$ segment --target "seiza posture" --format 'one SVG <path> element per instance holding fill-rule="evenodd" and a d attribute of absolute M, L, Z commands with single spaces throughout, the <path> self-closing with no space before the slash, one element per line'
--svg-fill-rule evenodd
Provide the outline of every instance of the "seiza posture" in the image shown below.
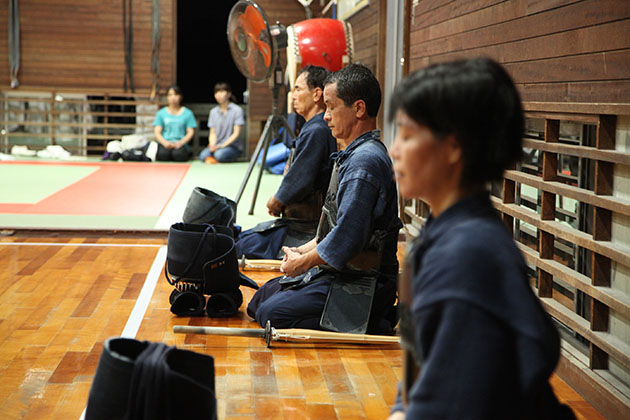
<path fill-rule="evenodd" d="M 431 214 L 411 249 L 400 284 L 401 332 L 410 360 L 417 360 L 419 374 L 406 377 L 400 388 L 407 396 L 405 405 L 400 395 L 389 419 L 502 419 L 574 419 L 571 410 L 557 401 L 548 381 L 559 358 L 559 335 L 528 284 L 525 261 L 492 205 L 485 186 L 491 181 L 501 179 L 504 170 L 520 159 L 524 120 L 519 96 L 511 79 L 502 67 L 489 59 L 475 59 L 432 66 L 411 75 L 398 86 L 392 98 L 392 112 L 397 124 L 397 135 L 391 151 L 400 193 L 405 197 L 422 199 L 430 206 Z"/>
<path fill-rule="evenodd" d="M 312 239 L 315 235 L 325 194 L 329 183 L 333 165 L 330 157 L 337 149 L 336 141 L 323 117 L 325 109 L 323 97 L 324 83 L 330 72 L 322 67 L 307 66 L 297 77 L 293 93 L 293 104 L 295 111 L 307 121 L 302 127 L 296 140 L 293 161 L 284 177 L 278 191 L 267 201 L 267 208 L 270 215 L 282 218 L 261 223 L 249 230 L 242 232 L 237 243 L 238 256 L 244 255 L 249 258 L 282 258 L 284 255 L 281 249 L 283 245 L 295 246 Z"/>
<path fill-rule="evenodd" d="M 255 294 L 248 308 L 248 312 L 263 326 L 269 320 L 275 328 L 288 328 L 292 327 L 357 332 L 365 331 L 382 333 L 391 330 L 395 321 L 396 278 L 398 263 L 396 256 L 398 231 L 402 225 L 397 216 L 397 195 L 390 159 L 376 129 L 376 118 L 381 100 L 380 85 L 367 67 L 352 64 L 329 76 L 326 81 L 324 91 L 326 110 L 324 118 L 342 150 L 333 155 L 334 169 L 326 196 L 316 238 L 296 248 L 283 247 L 285 255 L 281 268 L 286 277 L 269 281 Z M 346 305 L 338 303 L 339 295 Z M 357 324 L 344 322 L 350 319 Z"/>

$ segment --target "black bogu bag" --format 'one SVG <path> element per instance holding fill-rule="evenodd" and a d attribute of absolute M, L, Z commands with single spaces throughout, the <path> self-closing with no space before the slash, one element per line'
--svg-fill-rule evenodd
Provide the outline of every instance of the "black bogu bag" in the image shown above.
<path fill-rule="evenodd" d="M 111 338 L 105 341 L 104 346 L 89 394 L 85 420 L 145 420 L 204 419 L 213 420 L 217 418 L 214 365 L 214 359 L 210 356 L 168 346 L 164 344 L 125 338 Z"/>
<path fill-rule="evenodd" d="M 170 227 L 167 246 L 167 263 L 165 267 L 166 278 L 175 288 L 170 297 L 171 310 L 174 314 L 182 316 L 203 315 L 204 305 L 208 316 L 232 316 L 236 314 L 243 298 L 239 286 L 243 285 L 257 290 L 258 286 L 255 282 L 239 272 L 235 243 L 229 227 L 214 225 L 202 225 L 183 223 L 176 223 Z M 207 305 L 204 295 L 210 295 Z"/>
<path fill-rule="evenodd" d="M 236 221 L 236 203 L 233 201 L 210 190 L 200 187 L 195 187 L 190 195 L 183 214 L 182 221 L 189 224 L 208 224 L 224 226 L 234 229 L 234 225 Z"/>

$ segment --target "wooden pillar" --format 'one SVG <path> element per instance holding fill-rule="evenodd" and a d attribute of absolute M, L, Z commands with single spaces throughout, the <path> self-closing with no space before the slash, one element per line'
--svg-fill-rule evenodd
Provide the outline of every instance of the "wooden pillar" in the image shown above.
<path fill-rule="evenodd" d="M 614 150 L 615 142 L 616 116 L 610 115 L 601 115 L 597 124 L 596 139 L 596 149 Z M 595 165 L 595 177 L 594 194 L 599 195 L 612 195 L 613 187 L 614 163 L 596 160 Z M 593 239 L 597 241 L 611 241 L 612 215 L 611 210 L 593 206 Z M 611 262 L 609 258 L 593 251 L 592 256 L 592 268 L 591 279 L 594 286 L 610 287 L 611 271 Z M 609 307 L 596 299 L 591 298 L 591 331 L 608 331 L 609 325 Z M 608 354 L 597 346 L 591 343 L 590 350 L 589 364 L 592 369 L 608 369 Z"/>
<path fill-rule="evenodd" d="M 558 162 L 557 153 L 544 151 L 543 153 L 542 168 L 542 177 L 543 181 L 549 182 L 557 180 L 557 170 Z M 554 255 L 554 245 L 555 239 L 553 235 L 545 231 L 539 230 L 539 257 L 545 259 L 553 259 Z M 549 192 L 543 191 L 541 199 L 541 220 L 555 220 L 555 209 L 556 195 Z M 552 297 L 553 289 L 553 276 L 549 273 L 539 268 L 538 271 L 538 295 L 541 297 Z M 558 142 L 559 136 L 559 120 L 545 120 L 545 142 L 554 143 Z"/>
<path fill-rule="evenodd" d="M 50 108 L 50 116 L 49 127 L 50 133 L 51 145 L 55 145 L 56 144 L 55 135 L 55 99 L 56 95 L 55 91 L 51 91 Z"/>
<path fill-rule="evenodd" d="M 515 181 L 504 178 L 503 181 L 502 196 L 502 200 L 504 204 L 514 204 L 516 196 L 516 183 Z M 513 236 L 514 233 L 514 217 L 506 213 L 502 213 L 502 219 L 507 228 Z"/>

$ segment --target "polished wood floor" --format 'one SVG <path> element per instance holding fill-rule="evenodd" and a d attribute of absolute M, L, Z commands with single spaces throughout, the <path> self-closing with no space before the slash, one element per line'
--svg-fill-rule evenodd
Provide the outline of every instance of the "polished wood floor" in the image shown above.
<path fill-rule="evenodd" d="M 83 410 L 105 338 L 122 334 L 129 321 L 143 286 L 153 266 L 163 267 L 163 261 L 155 260 L 166 244 L 166 239 L 119 238 L 111 235 L 106 237 L 24 237 L 14 236 L 0 237 L 0 414 L 1 419 L 78 419 Z M 169 311 L 168 297 L 172 289 L 161 273 L 136 334 L 137 339 L 163 342 L 214 356 L 219 419 L 385 419 L 395 398 L 396 386 L 401 374 L 401 353 L 395 345 L 372 346 L 277 343 L 269 350 L 262 339 L 172 334 L 173 325 L 206 325 L 257 328 L 241 308 L 240 316 L 228 319 L 176 318 Z M 574 408 L 579 419 L 605 419 L 559 378 L 554 377 L 552 383 L 560 398 Z M 277 273 L 249 271 L 247 275 L 262 283 Z M 251 298 L 252 290 L 243 288 L 246 303 Z"/>

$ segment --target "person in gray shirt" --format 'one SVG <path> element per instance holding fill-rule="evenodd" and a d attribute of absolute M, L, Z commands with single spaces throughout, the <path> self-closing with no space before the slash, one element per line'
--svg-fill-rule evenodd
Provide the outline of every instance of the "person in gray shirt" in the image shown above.
<path fill-rule="evenodd" d="M 232 95 L 232 90 L 230 84 L 223 82 L 218 82 L 214 88 L 214 97 L 219 105 L 211 109 L 208 120 L 208 127 L 210 130 L 208 146 L 199 154 L 199 159 L 207 163 L 232 162 L 242 155 L 243 147 L 240 135 L 242 127 L 245 123 L 242 108 L 231 101 Z"/>

